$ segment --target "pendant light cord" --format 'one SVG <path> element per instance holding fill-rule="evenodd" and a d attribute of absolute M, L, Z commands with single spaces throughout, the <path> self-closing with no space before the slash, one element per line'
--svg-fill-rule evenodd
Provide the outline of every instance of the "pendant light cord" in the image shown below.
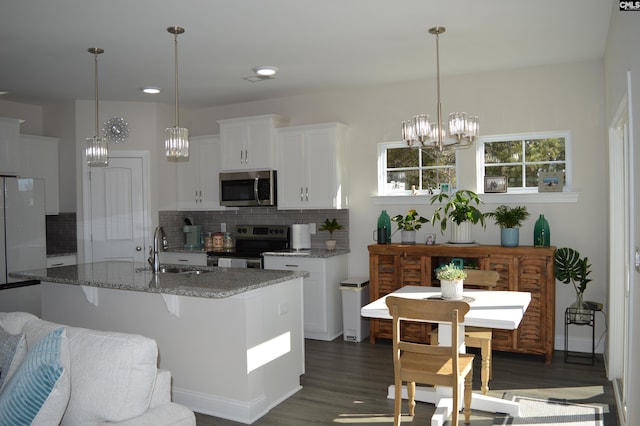
<path fill-rule="evenodd" d="M 178 30 L 174 34 L 174 47 L 175 69 L 175 126 L 179 128 L 179 100 L 178 77 L 178 39 L 177 41 L 178 35 Z"/>
<path fill-rule="evenodd" d="M 98 87 L 98 54 L 97 51 L 94 55 L 94 67 L 95 89 L 95 135 L 97 138 L 99 130 L 98 128 L 99 110 L 98 94 L 99 96 Z"/>

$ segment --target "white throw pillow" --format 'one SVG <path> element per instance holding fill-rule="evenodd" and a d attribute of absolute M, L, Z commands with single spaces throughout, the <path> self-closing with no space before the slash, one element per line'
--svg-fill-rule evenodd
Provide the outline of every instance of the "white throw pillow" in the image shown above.
<path fill-rule="evenodd" d="M 149 406 L 157 369 L 157 346 L 155 340 L 139 335 L 101 331 L 67 326 L 66 331 L 68 336 L 72 370 L 71 379 L 71 395 L 67 409 L 62 420 L 62 425 L 74 425 L 121 421 L 142 415 Z M 26 324 L 24 328 L 28 346 L 40 336 L 60 326 L 43 320 L 36 320 Z"/>

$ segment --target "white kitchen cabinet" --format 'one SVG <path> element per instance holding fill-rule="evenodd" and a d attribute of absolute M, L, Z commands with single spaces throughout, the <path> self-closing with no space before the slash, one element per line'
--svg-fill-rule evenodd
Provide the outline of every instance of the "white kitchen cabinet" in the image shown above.
<path fill-rule="evenodd" d="M 344 254 L 325 258 L 315 258 L 291 256 L 264 256 L 264 269 L 299 271 L 307 271 L 311 275 L 303 279 L 303 287 L 304 337 L 312 339 L 330 341 L 341 335 L 343 331 L 342 308 L 342 302 L 340 288 L 340 283 L 348 277 L 348 256 Z"/>
<path fill-rule="evenodd" d="M 188 159 L 178 159 L 177 172 L 178 210 L 216 210 L 225 209 L 219 205 L 219 167 L 220 139 L 217 135 L 190 137 L 190 155 Z"/>
<path fill-rule="evenodd" d="M 0 175 L 16 176 L 19 172 L 19 154 L 20 124 L 20 120 L 12 118 L 0 117 Z"/>
<path fill-rule="evenodd" d="M 59 214 L 59 139 L 50 137 L 39 136 L 20 134 L 19 153 L 19 173 L 20 177 L 39 178 L 45 179 L 45 211 L 47 215 L 55 215 Z"/>
<path fill-rule="evenodd" d="M 61 256 L 48 256 L 46 262 L 47 268 L 59 267 L 63 266 L 76 265 L 77 263 L 77 255 L 63 255 Z"/>
<path fill-rule="evenodd" d="M 164 251 L 159 253 L 160 261 L 161 264 L 189 265 L 192 266 L 207 266 L 207 256 L 206 252 L 191 253 L 183 252 L 178 252 Z"/>
<path fill-rule="evenodd" d="M 267 115 L 219 120 L 221 147 L 221 153 L 220 158 L 222 171 L 244 170 L 275 169 L 275 129 L 285 124 L 285 119 L 272 113 Z"/>
<path fill-rule="evenodd" d="M 346 160 L 346 126 L 339 123 L 327 123 L 323 124 L 291 127 L 278 129 L 276 146 L 278 154 L 277 168 L 278 172 L 278 209 L 343 209 L 348 207 Z"/>

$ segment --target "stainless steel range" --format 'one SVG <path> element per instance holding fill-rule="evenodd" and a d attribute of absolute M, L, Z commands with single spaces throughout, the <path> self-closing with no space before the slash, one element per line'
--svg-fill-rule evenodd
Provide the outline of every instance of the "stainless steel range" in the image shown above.
<path fill-rule="evenodd" d="M 290 228 L 286 225 L 237 225 L 234 233 L 235 243 L 234 248 L 230 249 L 222 249 L 207 252 L 208 258 L 208 264 L 212 266 L 238 266 L 243 267 L 246 262 L 246 267 L 253 268 L 263 268 L 261 253 L 269 251 L 285 250 L 290 248 Z"/>

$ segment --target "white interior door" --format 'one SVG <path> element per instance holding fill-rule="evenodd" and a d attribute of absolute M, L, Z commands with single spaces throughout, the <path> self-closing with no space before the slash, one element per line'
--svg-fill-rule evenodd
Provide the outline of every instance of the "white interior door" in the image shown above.
<path fill-rule="evenodd" d="M 633 148 L 631 143 L 629 117 L 629 101 L 626 96 L 621 103 L 610 129 L 609 170 L 610 201 L 609 206 L 609 304 L 609 328 L 607 357 L 609 377 L 613 382 L 618 406 L 623 418 L 626 418 L 629 390 L 629 381 L 630 353 L 632 330 L 631 319 L 632 315 L 633 247 L 633 220 L 634 216 L 633 191 Z"/>
<path fill-rule="evenodd" d="M 145 239 L 145 232 L 147 228 L 148 207 L 143 163 L 144 159 L 140 156 L 119 156 L 113 153 L 109 158 L 109 167 L 91 167 L 90 172 L 90 240 L 92 261 L 113 260 L 125 260 L 139 262 L 145 262 L 147 257 Z"/>

